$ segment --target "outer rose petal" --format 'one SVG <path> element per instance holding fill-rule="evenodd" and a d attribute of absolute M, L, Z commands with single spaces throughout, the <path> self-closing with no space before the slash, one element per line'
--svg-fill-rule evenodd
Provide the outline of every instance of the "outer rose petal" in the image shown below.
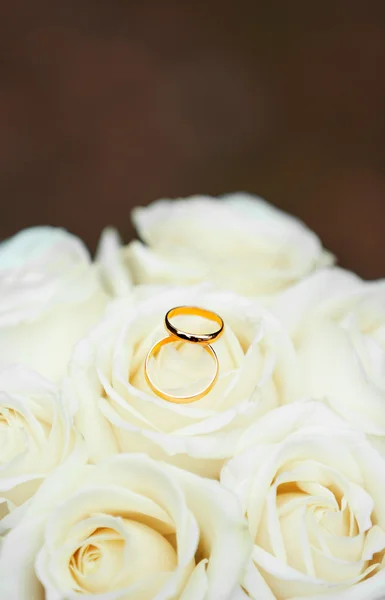
<path fill-rule="evenodd" d="M 104 294 L 99 292 L 81 305 L 64 307 L 60 309 L 51 310 L 35 321 L 30 322 L 10 327 L 3 327 L 0 331 L 0 368 L 15 363 L 20 363 L 38 372 L 52 381 L 59 381 L 66 373 L 68 364 L 74 345 L 97 321 L 104 309 L 106 301 Z"/>
<path fill-rule="evenodd" d="M 336 324 L 322 319 L 309 326 L 302 336 L 299 352 L 300 363 L 302 367 L 305 381 L 305 389 L 307 393 L 315 398 L 326 399 L 335 410 L 350 422 L 370 434 L 385 437 L 385 394 L 368 379 L 358 360 L 354 349 L 344 331 Z"/>
<path fill-rule="evenodd" d="M 133 219 L 142 240 L 146 241 L 147 247 L 135 240 L 128 248 L 125 254 L 133 274 L 136 283 L 174 283 L 193 284 L 204 281 L 211 281 L 220 287 L 251 296 L 272 293 L 286 287 L 320 266 L 332 262 L 331 256 L 323 251 L 319 239 L 298 220 L 275 208 L 259 198 L 240 193 L 218 198 L 196 196 L 186 199 L 170 200 L 160 200 L 147 207 L 138 207 L 133 212 Z"/>
<path fill-rule="evenodd" d="M 48 378 L 56 381 L 65 374 L 68 361 L 74 344 L 98 319 L 103 311 L 108 297 L 102 289 L 96 269 L 92 266 L 89 254 L 83 243 L 77 238 L 61 229 L 46 227 L 37 227 L 22 231 L 0 245 L 0 367 L 19 362 L 36 370 Z"/>
<path fill-rule="evenodd" d="M 112 296 L 124 296 L 130 293 L 132 289 L 132 283 L 128 269 L 125 265 L 121 241 L 118 232 L 113 228 L 105 228 L 102 233 L 99 242 L 96 255 L 96 262 L 99 267 L 102 279 L 108 293 Z"/>
<path fill-rule="evenodd" d="M 338 318 L 339 314 L 343 313 L 357 302 L 363 291 L 363 281 L 353 273 L 338 267 L 319 269 L 300 282 L 275 297 L 270 309 L 294 336 L 304 321 L 311 320 L 316 316 L 327 315 Z"/>
<path fill-rule="evenodd" d="M 381 452 L 385 454 L 385 280 L 365 282 L 353 274 L 341 269 L 333 268 L 316 273 L 276 298 L 271 308 L 290 332 L 298 353 L 305 393 L 328 402 L 330 406 L 356 427 L 372 437 L 372 441 Z"/>
<path fill-rule="evenodd" d="M 232 600 L 239 586 L 239 573 L 243 573 L 251 550 L 251 540 L 244 522 L 240 517 L 241 511 L 239 504 L 235 502 L 233 494 L 225 495 L 218 482 L 202 479 L 191 473 L 169 466 L 171 472 L 175 474 L 184 489 L 189 507 L 196 517 L 202 531 L 206 531 L 205 543 L 211 547 L 211 559 L 207 568 L 208 590 L 206 600 L 222 600 L 228 598 Z M 226 515 L 226 521 L 222 521 L 222 515 L 216 511 L 219 505 Z M 233 588 L 229 587 L 229 580 L 235 582 Z M 230 551 L 230 547 L 237 548 L 234 554 Z"/>

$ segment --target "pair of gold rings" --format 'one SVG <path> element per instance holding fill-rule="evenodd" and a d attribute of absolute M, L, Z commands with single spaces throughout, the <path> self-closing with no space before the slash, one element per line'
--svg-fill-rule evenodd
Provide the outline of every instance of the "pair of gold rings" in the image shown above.
<path fill-rule="evenodd" d="M 213 387 L 218 379 L 219 369 L 219 363 L 216 353 L 211 344 L 221 336 L 224 330 L 224 323 L 221 317 L 212 311 L 192 306 L 180 306 L 169 310 L 165 316 L 164 324 L 169 335 L 155 343 L 148 353 L 146 358 L 144 367 L 145 377 L 148 384 L 152 391 L 165 400 L 175 403 L 189 403 L 198 400 L 207 394 Z M 158 387 L 152 379 L 149 373 L 149 363 L 152 357 L 155 357 L 163 346 L 182 341 L 193 344 L 197 344 L 204 347 L 205 351 L 210 355 L 214 362 L 215 366 L 215 373 L 205 389 L 193 395 L 187 396 L 178 396 L 167 394 Z M 175 327 L 171 321 L 172 318 L 180 315 L 199 316 L 216 323 L 220 326 L 214 332 L 206 333 L 194 333 L 181 330 Z"/>

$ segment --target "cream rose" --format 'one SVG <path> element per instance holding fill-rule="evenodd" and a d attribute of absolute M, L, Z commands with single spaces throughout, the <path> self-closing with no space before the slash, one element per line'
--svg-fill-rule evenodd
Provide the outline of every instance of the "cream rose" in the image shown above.
<path fill-rule="evenodd" d="M 69 368 L 70 384 L 77 396 L 79 406 L 76 418 L 77 425 L 87 441 L 91 459 L 96 462 L 107 455 L 117 452 L 142 452 L 207 476 L 216 477 L 225 459 L 232 455 L 240 434 L 250 422 L 282 402 L 298 398 L 298 386 L 296 357 L 289 339 L 276 319 L 252 301 L 229 293 L 211 291 L 203 287 L 152 289 L 150 298 L 131 301 L 123 299 L 110 306 L 106 317 L 76 348 Z M 225 321 L 225 332 L 213 345 L 217 353 L 220 365 L 219 378 L 212 391 L 198 401 L 187 404 L 176 404 L 164 400 L 151 391 L 144 377 L 144 360 L 152 345 L 166 334 L 163 323 L 166 312 L 177 305 L 194 305 L 213 310 Z M 161 388 L 174 394 L 187 394 L 204 388 L 211 378 L 214 366 L 212 360 L 202 347 L 182 342 L 174 345 L 164 346 L 150 365 L 152 377 Z M 207 331 L 210 322 L 196 317 L 185 317 L 179 326 L 191 331 Z M 139 290 L 135 293 L 141 298 L 143 292 Z"/>
<path fill-rule="evenodd" d="M 239 583 L 251 554 L 252 544 L 239 504 L 234 496 L 214 482 L 152 460 L 143 455 L 127 454 L 112 457 L 94 467 L 70 460 L 45 482 L 21 523 L 6 536 L 0 554 L 0 597 L 9 600 L 72 600 L 83 598 L 111 600 L 232 600 L 242 597 Z"/>
<path fill-rule="evenodd" d="M 217 198 L 199 196 L 175 200 L 160 200 L 145 207 L 139 207 L 133 210 L 133 220 L 141 240 L 132 242 L 124 253 L 130 267 L 135 283 L 160 283 L 193 284 L 208 280 L 223 289 L 228 289 L 247 296 L 271 294 L 287 287 L 320 266 L 332 261 L 332 256 L 324 251 L 318 237 L 297 219 L 281 211 L 259 198 L 246 194 L 239 193 Z"/>
<path fill-rule="evenodd" d="M 10 523 L 14 521 L 24 503 L 32 497 L 46 476 L 74 450 L 79 435 L 74 432 L 71 411 L 71 398 L 39 375 L 21 366 L 17 365 L 0 370 L 0 532 L 8 528 Z"/>
<path fill-rule="evenodd" d="M 383 600 L 385 587 L 385 461 L 360 432 L 355 431 L 323 404 L 310 401 L 295 403 L 272 411 L 247 431 L 240 442 L 237 456 L 223 468 L 221 482 L 226 488 L 236 493 L 248 518 L 249 529 L 254 542 L 252 561 L 244 581 L 244 587 L 252 600 L 308 600 L 321 599 L 346 600 Z"/>
<path fill-rule="evenodd" d="M 105 307 L 107 296 L 101 286 L 96 268 L 92 266 L 88 251 L 79 239 L 63 230 L 49 227 L 37 227 L 22 231 L 13 237 L 0 244 L 0 367 L 15 362 L 25 364 L 52 380 L 58 380 L 66 371 L 68 360 L 74 344 L 100 316 Z"/>
<path fill-rule="evenodd" d="M 304 392 L 317 398 L 326 400 L 339 414 L 369 435 L 378 448 L 385 452 L 385 280 L 365 282 L 356 276 L 341 269 L 327 269 L 317 273 L 286 292 L 277 299 L 274 310 L 290 332 L 296 346 L 302 373 L 301 378 L 304 384 Z"/>

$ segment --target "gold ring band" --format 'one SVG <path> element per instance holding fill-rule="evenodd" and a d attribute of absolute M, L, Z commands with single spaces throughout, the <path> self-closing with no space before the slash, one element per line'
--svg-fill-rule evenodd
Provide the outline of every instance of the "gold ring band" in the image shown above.
<path fill-rule="evenodd" d="M 165 326 L 169 334 L 185 341 L 190 342 L 195 344 L 206 345 L 218 339 L 222 334 L 224 330 L 224 323 L 221 317 L 214 312 L 197 307 L 189 306 L 179 306 L 168 311 L 165 317 Z M 181 315 L 190 315 L 202 317 L 208 320 L 216 322 L 219 326 L 217 330 L 211 333 L 204 333 L 200 334 L 184 331 L 177 328 L 171 323 L 170 319 Z"/>
<path fill-rule="evenodd" d="M 214 360 L 216 367 L 215 374 L 205 389 L 191 396 L 177 396 L 168 394 L 162 391 L 152 380 L 149 374 L 148 369 L 150 359 L 158 353 L 161 347 L 171 343 L 176 343 L 180 341 L 177 337 L 169 336 L 160 340 L 151 348 L 146 357 L 144 371 L 146 381 L 153 392 L 165 400 L 175 403 L 189 403 L 198 400 L 207 394 L 213 387 L 218 379 L 219 369 L 219 364 L 217 356 L 213 348 L 207 343 L 203 345 L 205 352 L 206 350 Z"/>

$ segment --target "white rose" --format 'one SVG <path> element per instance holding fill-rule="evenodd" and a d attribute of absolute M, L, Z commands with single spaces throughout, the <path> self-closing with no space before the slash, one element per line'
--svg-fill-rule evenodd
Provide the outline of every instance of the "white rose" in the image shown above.
<path fill-rule="evenodd" d="M 66 371 L 68 360 L 74 344 L 100 316 L 106 303 L 107 297 L 101 286 L 96 269 L 92 266 L 88 251 L 79 239 L 63 230 L 49 227 L 37 227 L 22 231 L 8 240 L 0 244 L 0 366 L 16 362 L 25 364 L 52 380 L 58 380 Z"/>
<path fill-rule="evenodd" d="M 108 316 L 77 345 L 69 368 L 70 380 L 79 402 L 76 423 L 88 443 L 91 459 L 96 462 L 107 455 L 117 452 L 141 452 L 211 477 L 216 477 L 225 459 L 232 455 L 240 434 L 251 421 L 278 404 L 297 398 L 296 358 L 289 339 L 275 318 L 250 300 L 226 292 L 211 292 L 203 287 L 193 288 L 167 288 L 153 293 L 151 298 L 133 303 L 123 300 L 109 307 Z M 225 323 L 224 334 L 213 344 L 220 364 L 219 378 L 213 389 L 200 400 L 187 404 L 177 404 L 164 400 L 151 391 L 144 377 L 144 360 L 152 345 L 166 334 L 163 323 L 168 310 L 179 305 L 194 305 L 213 310 L 223 318 Z M 201 346 L 181 342 L 175 345 L 164 346 L 150 365 L 152 376 L 161 388 L 185 395 L 204 388 L 212 375 L 214 367 L 212 360 Z M 185 317 L 180 326 L 191 331 L 208 331 L 209 321 L 195 317 Z"/>
<path fill-rule="evenodd" d="M 291 333 L 298 353 L 304 385 L 304 392 L 316 398 L 325 399 L 339 414 L 369 435 L 378 448 L 385 452 L 385 280 L 364 282 L 356 276 L 341 269 L 328 269 L 315 274 L 281 295 L 276 302 L 275 311 Z"/>
<path fill-rule="evenodd" d="M 312 600 L 317 599 L 350 600 L 383 600 L 385 587 L 385 461 L 360 432 L 355 431 L 323 404 L 312 401 L 294 403 L 270 412 L 244 434 L 238 449 L 239 454 L 227 464 L 222 473 L 221 481 L 224 486 L 237 494 L 248 518 L 250 532 L 255 544 L 250 567 L 245 577 L 244 586 L 252 600 Z"/>
<path fill-rule="evenodd" d="M 133 210 L 133 220 L 142 241 L 133 241 L 125 252 L 135 283 L 162 283 L 191 284 L 208 281 L 220 287 L 248 296 L 271 294 L 283 289 L 302 278 L 317 267 L 332 261 L 332 256 L 324 251 L 318 237 L 297 219 L 281 211 L 259 198 L 247 194 L 240 193 L 216 198 L 200 196 L 175 200 L 160 200 L 146 207 L 139 207 Z"/>
<path fill-rule="evenodd" d="M 19 365 L 0 370 L 0 532 L 8 527 L 20 512 L 19 507 L 32 497 L 46 476 L 72 452 L 79 436 L 74 431 L 71 413 L 71 399 L 64 394 L 60 393 L 56 386 L 44 379 L 39 375 Z"/>
<path fill-rule="evenodd" d="M 237 499 L 214 482 L 152 460 L 143 455 L 117 455 L 93 467 L 73 461 L 58 469 L 43 485 L 22 522 L 5 537 L 0 556 L 0 597 L 9 600 L 73 600 L 82 598 L 110 600 L 232 600 L 242 598 L 239 583 L 251 554 L 252 543 Z"/>

